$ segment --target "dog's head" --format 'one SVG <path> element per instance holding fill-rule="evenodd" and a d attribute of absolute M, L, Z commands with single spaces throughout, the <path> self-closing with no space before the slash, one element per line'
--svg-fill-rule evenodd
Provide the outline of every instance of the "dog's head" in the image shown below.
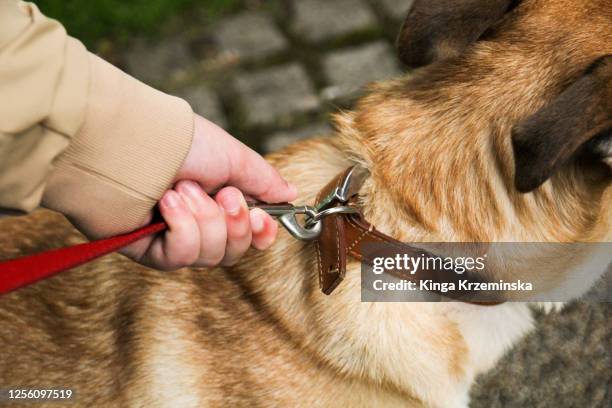
<path fill-rule="evenodd" d="M 541 108 L 514 126 L 512 137 L 515 159 L 515 185 L 520 192 L 529 192 L 538 187 L 551 176 L 553 172 L 578 153 L 587 152 L 599 157 L 609 164 L 612 160 L 610 133 L 612 126 L 612 56 L 610 52 L 610 37 L 612 33 L 612 8 L 607 0 L 564 1 L 510 0 L 416 0 L 404 23 L 397 41 L 399 57 L 409 67 L 419 67 L 458 56 L 482 43 L 501 41 L 509 47 L 541 53 L 541 65 L 547 64 L 554 82 L 547 85 L 555 88 Z M 545 74 L 533 67 L 533 75 Z"/>
<path fill-rule="evenodd" d="M 612 13 L 608 0 L 416 0 L 405 21 L 397 42 L 400 58 L 415 70 L 404 78 L 376 85 L 371 94 L 362 99 L 355 114 L 340 116 L 339 125 L 350 138 L 357 128 L 359 145 L 348 149 L 369 153 L 360 158 L 390 194 L 390 201 L 403 203 L 402 211 L 429 232 L 416 237 L 446 240 L 584 240 L 595 219 L 609 221 L 608 205 L 612 176 L 609 168 L 612 121 Z M 517 232 L 519 227 L 531 226 L 531 235 Z M 576 216 L 584 221 L 581 227 L 575 226 Z M 584 200 L 591 200 L 592 205 L 584 205 Z"/>

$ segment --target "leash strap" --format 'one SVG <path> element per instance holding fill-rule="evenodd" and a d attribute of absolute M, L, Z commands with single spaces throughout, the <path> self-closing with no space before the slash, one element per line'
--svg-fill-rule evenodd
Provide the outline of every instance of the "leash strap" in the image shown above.
<path fill-rule="evenodd" d="M 165 230 L 168 226 L 163 222 L 159 222 L 126 234 L 81 244 L 69 247 L 52 250 L 30 256 L 26 256 L 0 263 L 0 295 L 7 293 L 50 277 L 65 270 L 81 265 L 118 250 L 142 238 Z"/>

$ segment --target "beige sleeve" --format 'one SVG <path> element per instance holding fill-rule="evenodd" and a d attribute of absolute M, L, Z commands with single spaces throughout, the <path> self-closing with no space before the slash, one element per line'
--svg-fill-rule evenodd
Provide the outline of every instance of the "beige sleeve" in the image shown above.
<path fill-rule="evenodd" d="M 193 133 L 193 112 L 186 102 L 148 87 L 87 51 L 80 42 L 68 36 L 61 24 L 42 15 L 34 5 L 10 0 L 0 0 L 0 208 L 29 211 L 40 205 L 62 212 L 82 230 L 92 236 L 103 236 L 131 230 L 142 223 L 163 193 L 171 184 L 190 147 Z"/>

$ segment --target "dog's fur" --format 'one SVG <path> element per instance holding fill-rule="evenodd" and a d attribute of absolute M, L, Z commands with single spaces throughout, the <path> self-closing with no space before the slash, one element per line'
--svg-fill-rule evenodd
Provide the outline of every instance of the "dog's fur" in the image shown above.
<path fill-rule="evenodd" d="M 79 406 L 158 406 L 181 407 L 230 406 L 467 406 L 469 389 L 476 375 L 490 369 L 505 351 L 533 326 L 528 306 L 519 302 L 487 307 L 458 303 L 361 303 L 359 263 L 350 262 L 345 282 L 329 297 L 319 292 L 312 245 L 296 241 L 283 232 L 271 250 L 251 253 L 234 267 L 162 273 L 145 268 L 115 255 L 0 298 L 0 386 L 75 388 Z M 609 166 L 612 71 L 612 12 L 609 0 L 453 1 L 417 1 L 399 38 L 400 55 L 410 65 L 433 63 L 404 78 L 375 85 L 353 111 L 336 115 L 337 138 L 304 141 L 270 157 L 270 161 L 301 191 L 300 201 L 311 203 L 322 186 L 347 166 L 357 163 L 371 172 L 361 192 L 366 217 L 383 231 L 403 241 L 514 241 L 609 242 L 612 238 L 611 174 Z M 59 216 L 42 210 L 29 216 L 2 220 L 0 242 L 2 259 L 79 242 L 80 236 Z M 537 259 L 511 261 L 499 274 L 509 273 L 545 281 L 554 292 L 571 273 L 569 258 L 557 256 L 535 276 L 532 271 Z M 471 11 L 478 17 L 479 27 L 460 30 L 466 19 L 446 17 Z M 437 20 L 453 34 L 445 39 L 442 27 L 435 36 L 426 36 Z M 599 276 L 593 276 L 579 292 L 585 292 Z"/>

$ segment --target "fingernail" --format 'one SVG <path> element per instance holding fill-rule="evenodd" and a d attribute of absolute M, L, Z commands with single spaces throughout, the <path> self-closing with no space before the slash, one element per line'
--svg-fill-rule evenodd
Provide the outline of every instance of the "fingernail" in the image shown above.
<path fill-rule="evenodd" d="M 298 193 L 297 188 L 296 186 L 290 183 L 287 183 L 288 188 L 291 194 L 291 196 L 296 197 L 297 197 Z"/>
<path fill-rule="evenodd" d="M 262 232 L 264 229 L 264 222 L 263 215 L 260 211 L 256 210 L 250 212 L 250 218 L 251 228 L 252 232 L 256 234 Z"/>
<path fill-rule="evenodd" d="M 237 192 L 232 192 L 230 193 L 226 193 L 222 198 L 222 205 L 227 214 L 232 215 L 230 216 L 235 216 L 239 214 L 241 209 L 241 204 L 242 199 Z"/>
<path fill-rule="evenodd" d="M 192 181 L 187 181 L 183 183 L 185 190 L 185 193 L 194 198 L 199 198 L 200 194 L 201 194 L 199 185 Z"/>
<path fill-rule="evenodd" d="M 164 195 L 163 199 L 163 203 L 166 207 L 171 208 L 175 208 L 179 206 L 179 201 L 177 193 L 173 191 L 169 191 Z"/>

